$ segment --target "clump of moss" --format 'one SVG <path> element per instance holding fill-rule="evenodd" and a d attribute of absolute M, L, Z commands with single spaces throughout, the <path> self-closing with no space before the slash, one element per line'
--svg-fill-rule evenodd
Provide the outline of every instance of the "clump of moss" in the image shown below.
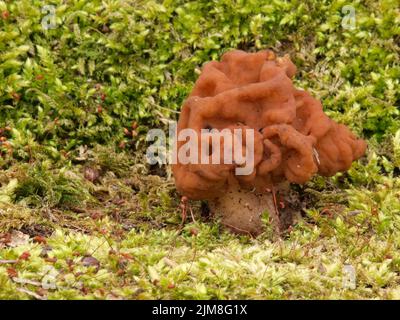
<path fill-rule="evenodd" d="M 13 198 L 14 202 L 31 206 L 56 207 L 66 209 L 79 205 L 82 206 L 90 199 L 90 194 L 81 179 L 71 171 L 65 170 L 53 170 L 49 167 L 49 163 L 43 162 L 28 166 L 24 165 L 20 169 L 16 174 L 18 183 L 13 192 Z"/>

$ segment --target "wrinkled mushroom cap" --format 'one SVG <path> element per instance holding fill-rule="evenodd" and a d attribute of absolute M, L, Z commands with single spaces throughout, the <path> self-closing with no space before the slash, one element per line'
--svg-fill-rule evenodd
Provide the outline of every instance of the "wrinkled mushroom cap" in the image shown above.
<path fill-rule="evenodd" d="M 255 188 L 261 191 L 273 184 L 285 180 L 295 183 L 305 183 L 316 173 L 327 176 L 349 169 L 353 161 L 361 157 L 366 149 L 366 142 L 358 138 L 345 126 L 337 123 L 324 114 L 321 103 L 305 91 L 296 89 L 293 85 L 292 79 L 297 69 L 288 56 L 278 57 L 271 51 L 261 51 L 253 54 L 235 50 L 223 55 L 220 62 L 214 61 L 205 64 L 191 94 L 184 103 L 178 124 L 178 134 L 182 129 L 190 128 L 199 133 L 201 129 L 210 128 L 218 129 L 251 128 L 255 130 L 255 168 L 251 175 L 235 177 L 234 164 L 183 164 L 179 162 L 172 167 L 178 192 L 192 199 L 213 199 L 225 191 L 228 183 L 233 177 L 242 187 Z M 178 150 L 185 142 L 178 141 L 177 146 Z"/>

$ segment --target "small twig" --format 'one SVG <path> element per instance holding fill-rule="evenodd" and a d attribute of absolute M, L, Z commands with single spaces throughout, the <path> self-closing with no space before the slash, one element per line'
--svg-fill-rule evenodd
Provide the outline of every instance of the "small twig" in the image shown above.
<path fill-rule="evenodd" d="M 169 249 L 167 256 L 165 257 L 170 258 L 172 254 L 172 250 L 177 246 L 175 246 L 177 241 L 178 236 L 181 234 L 183 228 L 182 224 L 177 231 L 177 232 L 173 239 L 172 240 L 172 244 L 170 250 Z"/>
<path fill-rule="evenodd" d="M 279 210 L 277 204 L 276 195 L 273 185 L 271 188 L 273 197 L 274 209 L 275 207 L 276 220 L 275 218 L 276 228 L 279 236 L 281 228 L 281 224 L 279 214 Z"/>
<path fill-rule="evenodd" d="M 279 216 L 279 213 L 277 205 L 276 194 L 273 186 L 272 185 L 272 190 L 273 200 L 275 211 L 277 216 Z"/>
<path fill-rule="evenodd" d="M 35 286 L 41 287 L 42 286 L 42 282 L 41 284 L 40 282 L 27 279 L 20 278 L 14 277 L 13 276 L 12 280 L 17 283 L 22 284 L 29 284 Z"/>
<path fill-rule="evenodd" d="M 18 262 L 18 260 L 0 260 L 0 264 L 14 264 Z"/>
<path fill-rule="evenodd" d="M 195 245 L 194 250 L 193 257 L 190 264 L 188 269 L 186 273 L 180 278 L 183 279 L 189 275 L 191 270 L 194 263 L 195 257 L 196 259 L 197 252 L 197 248 Z"/>
<path fill-rule="evenodd" d="M 187 216 L 187 214 L 188 198 L 184 196 L 183 195 L 180 202 L 181 214 L 182 219 L 181 224 L 181 228 L 183 228 L 183 226 L 186 220 Z"/>
<path fill-rule="evenodd" d="M 313 147 L 312 149 L 313 153 L 313 155 L 319 167 L 320 164 L 320 161 L 319 154 L 316 148 Z"/>
<path fill-rule="evenodd" d="M 19 291 L 33 297 L 38 300 L 47 300 L 47 297 L 43 297 L 36 293 L 27 289 L 23 288 L 17 288 L 17 291 Z"/>
<path fill-rule="evenodd" d="M 236 230 L 241 232 L 244 233 L 248 234 L 250 237 L 254 238 L 254 237 L 249 231 L 242 229 L 238 227 L 236 227 L 227 223 L 222 223 L 223 225 Z"/>
<path fill-rule="evenodd" d="M 193 222 L 196 223 L 196 221 L 194 217 L 193 211 L 190 205 L 189 204 L 189 208 Z"/>
<path fill-rule="evenodd" d="M 188 206 L 193 222 L 197 223 L 196 222 L 192 209 L 189 204 L 188 205 L 189 200 L 186 196 L 182 196 L 181 200 L 180 201 L 179 207 L 181 210 L 181 216 L 182 220 L 180 225 L 177 231 L 177 233 L 173 240 L 173 246 L 169 252 L 168 253 L 167 257 L 171 257 L 170 256 L 172 252 L 172 248 L 174 247 L 178 237 L 181 233 L 184 227 L 184 224 L 186 220 L 187 216 L 187 212 Z"/>

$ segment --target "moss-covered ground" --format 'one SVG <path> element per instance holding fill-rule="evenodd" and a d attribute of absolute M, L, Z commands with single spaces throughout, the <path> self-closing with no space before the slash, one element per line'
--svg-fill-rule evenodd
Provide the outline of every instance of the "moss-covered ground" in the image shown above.
<path fill-rule="evenodd" d="M 229 0 L 199 1 L 53 0 L 2 0 L 0 7 L 0 299 L 400 299 L 400 291 L 400 3 L 396 0 L 337 1 Z M 265 218 L 267 231 L 256 239 L 231 234 L 209 216 L 202 202 L 190 202 L 196 221 L 189 219 L 181 229 L 179 201 L 169 166 L 150 166 L 145 162 L 146 132 L 152 128 L 164 128 L 169 120 L 176 120 L 183 100 L 189 94 L 202 63 L 219 57 L 232 47 L 252 51 L 269 48 L 281 54 L 288 53 L 299 68 L 295 85 L 309 91 L 323 102 L 325 112 L 368 140 L 368 152 L 349 171 L 330 178 L 316 177 L 305 186 L 292 186 L 300 195 L 302 220 L 277 239 Z M 349 20 L 353 8 L 355 21 Z"/>

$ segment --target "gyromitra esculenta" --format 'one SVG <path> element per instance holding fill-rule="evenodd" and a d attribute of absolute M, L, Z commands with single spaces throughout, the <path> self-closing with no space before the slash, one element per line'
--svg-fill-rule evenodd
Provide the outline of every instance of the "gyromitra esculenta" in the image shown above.
<path fill-rule="evenodd" d="M 366 149 L 365 141 L 358 139 L 347 127 L 332 120 L 323 112 L 321 103 L 305 91 L 297 89 L 293 86 L 292 79 L 297 69 L 288 56 L 278 57 L 271 51 L 264 50 L 253 54 L 235 50 L 223 55 L 220 62 L 214 61 L 205 64 L 191 94 L 184 103 L 178 124 L 178 133 L 184 129 L 191 128 L 200 134 L 201 129 L 221 129 L 249 128 L 254 129 L 254 170 L 248 175 L 235 175 L 235 162 L 226 164 L 182 163 L 179 158 L 173 169 L 177 190 L 189 199 L 200 200 L 208 200 L 212 212 L 221 217 L 222 223 L 237 232 L 258 234 L 262 231 L 261 214 L 267 210 L 275 221 L 279 220 L 279 209 L 284 208 L 284 199 L 274 197 L 277 191 L 284 195 L 288 192 L 288 182 L 302 184 L 306 182 L 315 174 L 331 176 L 340 171 L 348 170 L 353 161 L 361 157 Z M 177 141 L 178 151 L 187 141 Z"/>

